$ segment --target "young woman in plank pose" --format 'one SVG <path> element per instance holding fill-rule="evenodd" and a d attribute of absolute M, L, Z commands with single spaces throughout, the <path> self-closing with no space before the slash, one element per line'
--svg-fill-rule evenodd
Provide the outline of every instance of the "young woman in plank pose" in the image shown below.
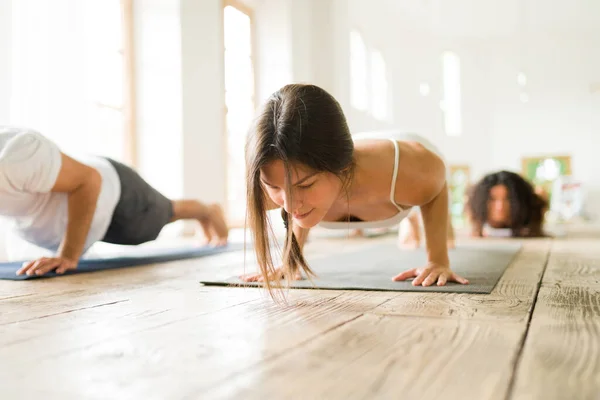
<path fill-rule="evenodd" d="M 309 276 L 314 274 L 303 256 L 303 248 L 310 229 L 317 226 L 334 229 L 361 229 L 396 225 L 408 215 L 413 205 L 421 208 L 426 239 L 427 263 L 400 273 L 392 278 L 395 282 L 413 278 L 413 285 L 445 285 L 449 280 L 467 285 L 468 281 L 451 270 L 448 253 L 447 240 L 449 210 L 445 163 L 433 146 L 420 136 L 393 132 L 363 135 L 352 137 L 340 105 L 328 92 L 314 85 L 291 84 L 284 87 L 272 95 L 264 105 L 248 135 L 246 150 L 248 217 L 261 274 L 244 276 L 245 281 L 262 281 L 270 292 L 274 281 L 300 279 L 302 270 Z M 266 211 L 280 207 L 287 232 L 283 253 L 283 263 L 274 262 L 269 251 L 269 225 Z"/>
<path fill-rule="evenodd" d="M 486 175 L 471 188 L 467 204 L 467 212 L 472 228 L 472 237 L 494 236 L 500 230 L 508 230 L 510 237 L 539 237 L 546 236 L 543 229 L 544 215 L 548 207 L 547 196 L 542 192 L 537 192 L 533 186 L 517 173 L 503 170 Z"/>

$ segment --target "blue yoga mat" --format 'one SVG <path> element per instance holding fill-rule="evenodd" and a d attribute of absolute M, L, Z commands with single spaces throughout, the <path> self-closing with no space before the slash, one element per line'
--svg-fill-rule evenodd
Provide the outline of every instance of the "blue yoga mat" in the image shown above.
<path fill-rule="evenodd" d="M 174 249 L 149 249 L 140 254 L 114 257 L 81 259 L 76 270 L 70 270 L 63 274 L 58 274 L 54 272 L 50 272 L 40 276 L 16 275 L 16 271 L 21 268 L 24 261 L 17 261 L 0 263 L 0 279 L 9 280 L 22 280 L 46 278 L 89 272 L 112 269 L 145 265 L 207 256 L 232 251 L 243 249 L 243 243 L 236 243 L 217 247 L 190 247 Z"/>

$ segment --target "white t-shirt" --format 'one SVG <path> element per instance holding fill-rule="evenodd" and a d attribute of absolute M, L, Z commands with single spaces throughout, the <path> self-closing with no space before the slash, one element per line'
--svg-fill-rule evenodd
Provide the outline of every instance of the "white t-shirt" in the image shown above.
<path fill-rule="evenodd" d="M 68 193 L 50 192 L 57 179 L 62 163 L 61 153 L 57 145 L 39 133 L 28 129 L 0 126 L 0 215 L 6 218 L 17 235 L 29 242 L 52 251 L 57 250 L 65 234 L 68 220 Z M 109 226 L 120 195 L 120 181 L 115 169 L 106 159 L 98 157 L 84 157 L 77 160 L 99 171 L 102 178 L 102 185 L 95 212 L 85 244 L 84 253 L 97 241 L 103 238 Z"/>

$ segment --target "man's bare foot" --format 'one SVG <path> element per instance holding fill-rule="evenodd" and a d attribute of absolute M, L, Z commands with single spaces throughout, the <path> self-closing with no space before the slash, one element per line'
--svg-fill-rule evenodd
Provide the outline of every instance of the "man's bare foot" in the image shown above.
<path fill-rule="evenodd" d="M 207 242 L 212 245 L 217 246 L 222 246 L 227 244 L 229 230 L 221 206 L 217 204 L 212 204 L 207 206 L 206 215 L 205 217 L 199 220 L 202 229 Z"/>
<path fill-rule="evenodd" d="M 350 237 L 355 238 L 361 238 L 365 236 L 364 231 L 360 229 L 355 229 L 357 230 L 353 230 L 350 234 Z"/>
<path fill-rule="evenodd" d="M 398 247 L 402 249 L 411 250 L 418 249 L 420 246 L 420 240 L 417 239 L 411 236 L 406 236 L 408 237 L 403 237 L 398 239 Z"/>

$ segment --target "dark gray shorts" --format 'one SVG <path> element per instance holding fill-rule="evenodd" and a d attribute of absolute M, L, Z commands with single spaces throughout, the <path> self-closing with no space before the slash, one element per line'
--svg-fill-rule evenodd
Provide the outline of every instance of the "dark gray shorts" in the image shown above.
<path fill-rule="evenodd" d="M 173 206 L 171 201 L 151 186 L 136 172 L 132 168 L 111 159 L 107 158 L 116 170 L 121 184 L 121 193 L 108 229 L 102 241 L 109 243 L 125 245 L 136 245 L 156 239 L 161 230 L 173 218 Z"/>

